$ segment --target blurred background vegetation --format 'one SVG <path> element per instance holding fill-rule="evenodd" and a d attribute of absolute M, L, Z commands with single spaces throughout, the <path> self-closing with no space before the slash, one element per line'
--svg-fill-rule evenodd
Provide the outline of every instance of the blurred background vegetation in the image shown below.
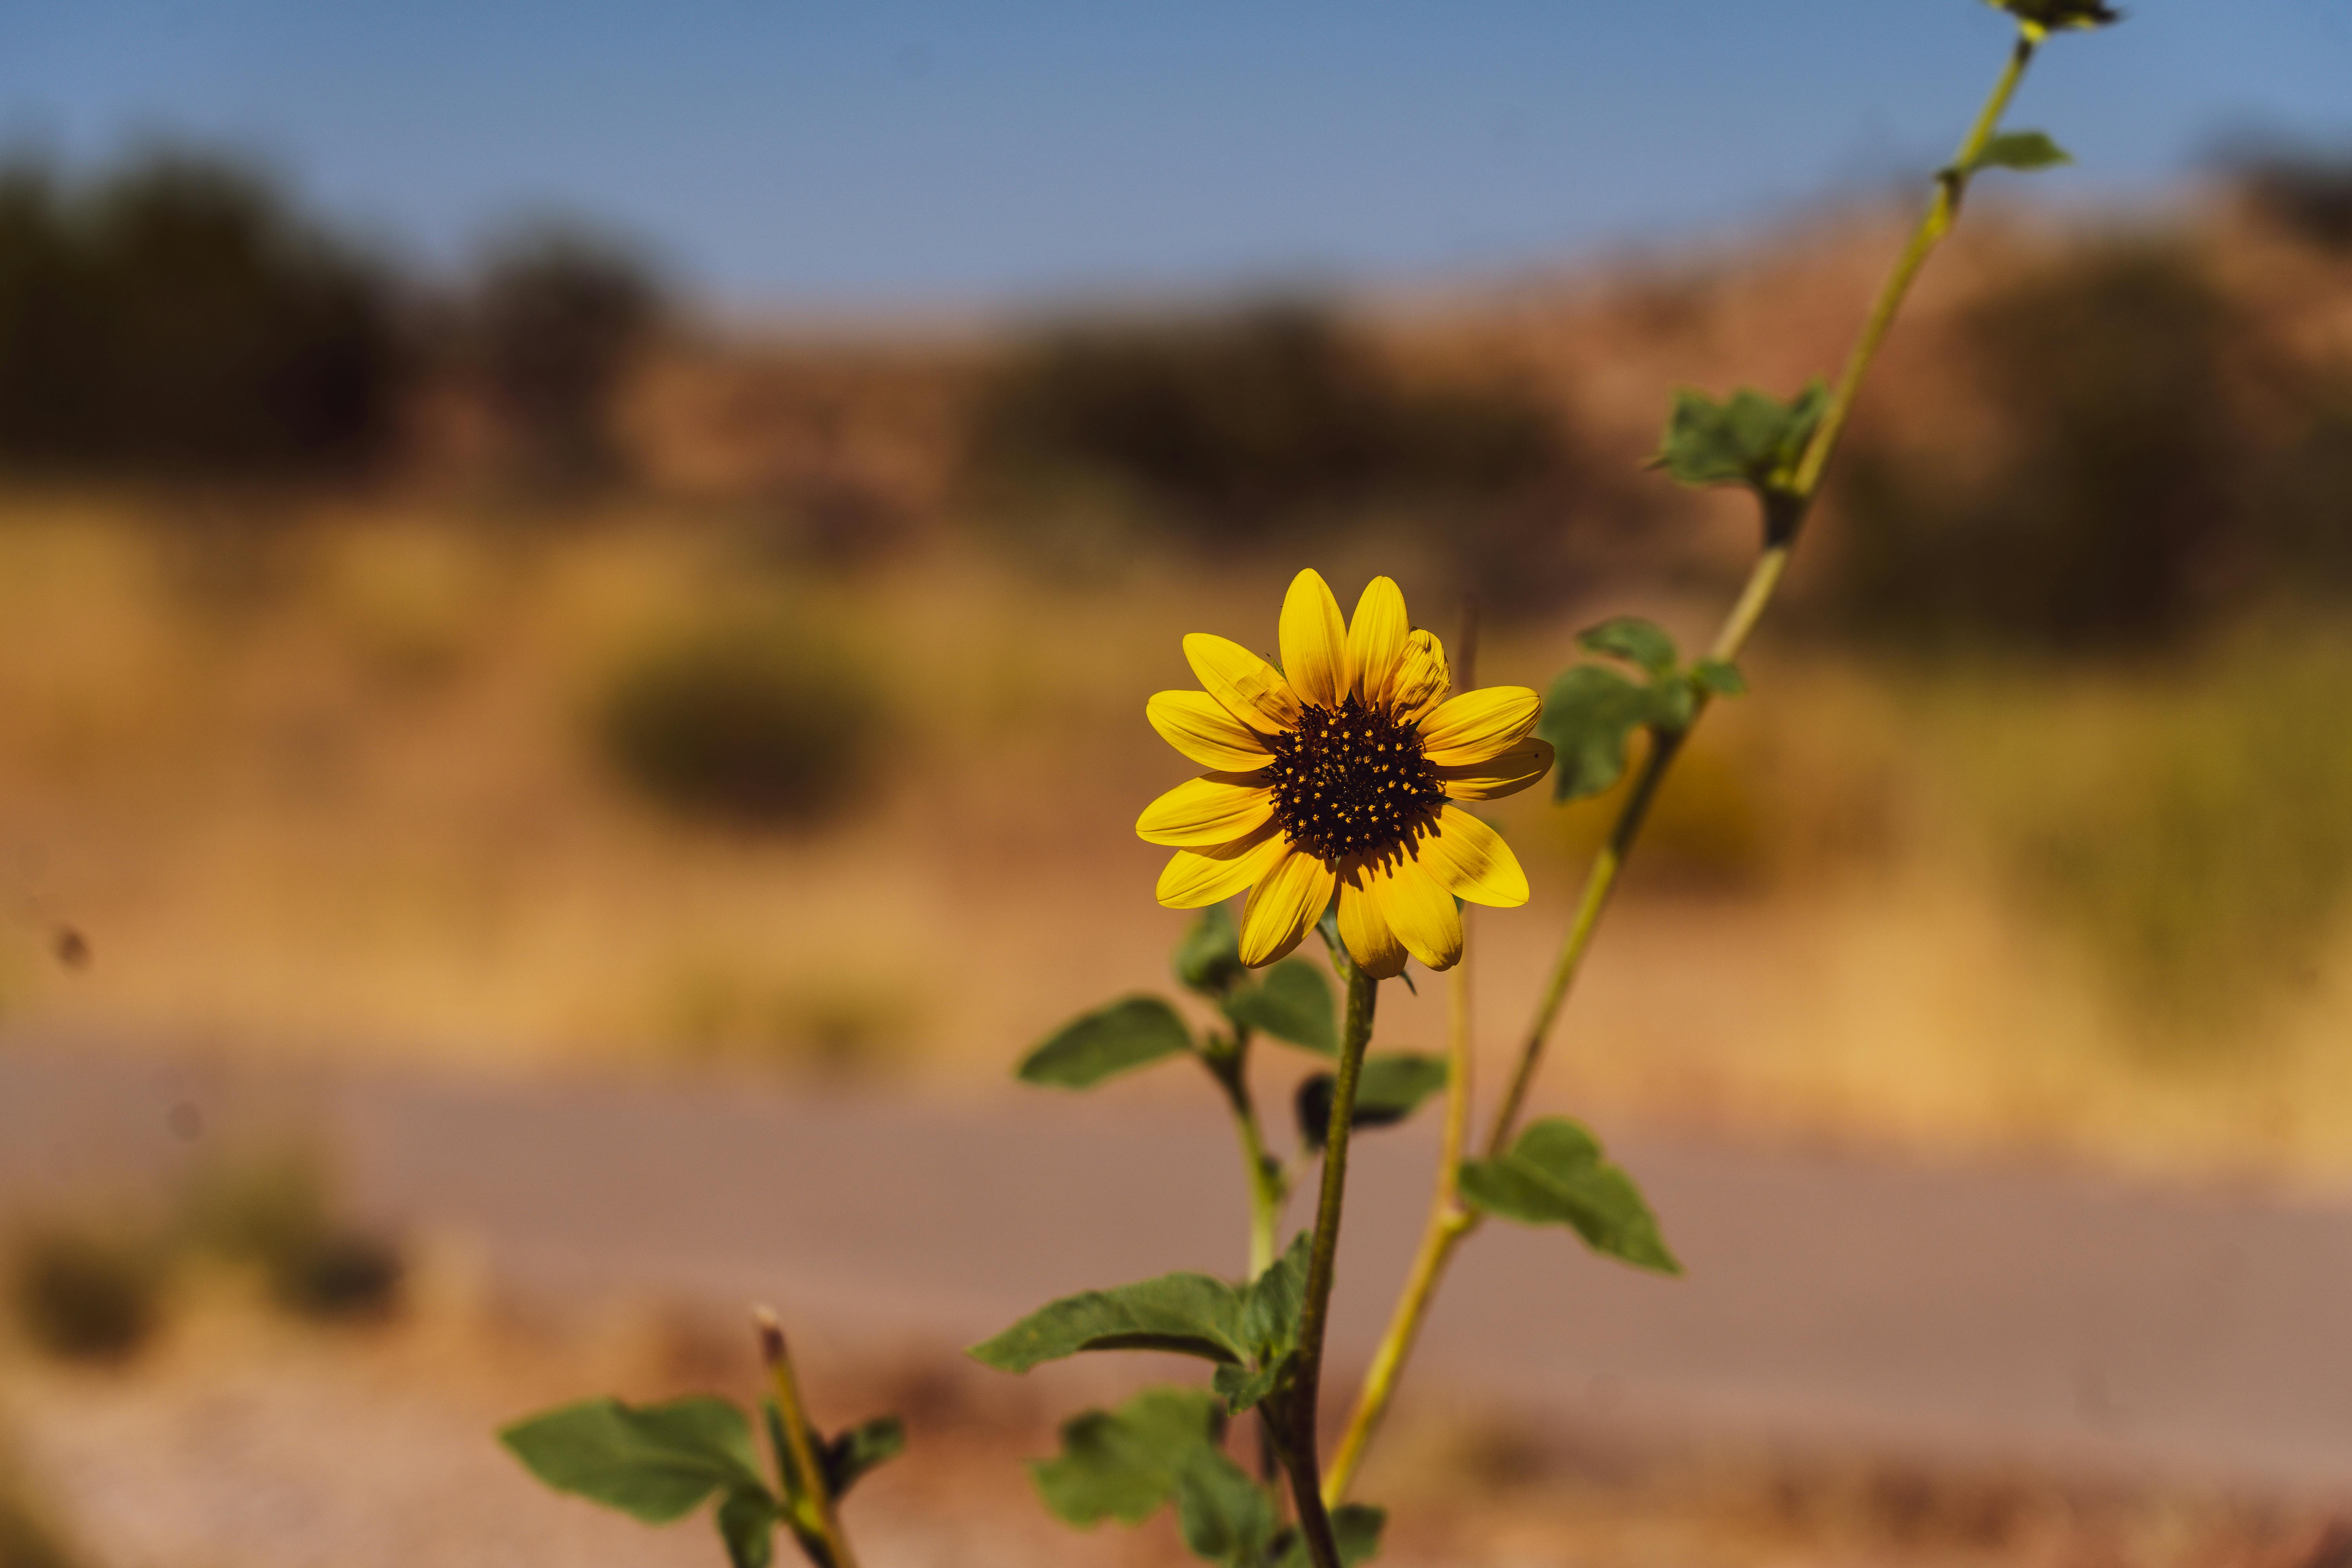
<path fill-rule="evenodd" d="M 0 184 L 0 595 L 19 635 L 0 657 L 0 748 L 21 939 L 0 964 L 0 1005 L 17 1021 L 299 1052 L 704 1062 L 739 1070 L 993 1078 L 1018 1045 L 1115 974 L 1149 984 L 1168 933 L 1127 827 L 1139 803 L 1181 774 L 1138 720 L 1143 695 L 1184 681 L 1176 638 L 1201 628 L 1267 643 L 1280 583 L 1310 559 L 1339 581 L 1395 572 L 1422 619 L 1450 635 L 1465 595 L 1486 617 L 1480 678 L 1544 685 L 1587 620 L 1630 607 L 1697 635 L 1738 580 L 1754 521 L 1642 471 L 1672 386 L 1794 385 L 1835 362 L 1887 226 L 1862 211 L 1733 258 L 1384 302 L 1306 296 L 886 331 L 728 319 L 679 290 L 630 240 L 572 223 L 518 226 L 455 272 L 420 269 L 320 220 L 252 168 L 179 151 L 84 176 L 19 162 Z M 2168 216 L 2071 228 L 1988 208 L 1898 333 L 1756 671 L 1766 695 L 1711 720 L 1663 799 L 1633 883 L 1620 988 L 1596 984 L 1587 1026 L 1626 1047 L 1569 1068 L 1559 1090 L 1661 1118 L 2294 1168 L 2342 1165 L 2352 1079 L 2324 1047 L 2352 1014 L 2352 742 L 2333 721 L 2352 662 L 2352 163 L 2253 153 Z M 20 1292 L 110 1291 L 133 1342 L 153 1259 L 54 1237 L 28 1246 Z M 1597 838 L 1608 801 L 1560 812 L 1523 798 L 1497 813 L 1557 902 Z M 287 1298 L 373 1297 L 391 1265 L 313 1218 Z M 1636 1005 L 1640 975 L 1716 942 L 1719 1001 L 1659 1018 Z M 1534 966 L 1552 921 L 1492 921 L 1496 984 Z M 92 961 L 54 961 L 68 924 Z"/>

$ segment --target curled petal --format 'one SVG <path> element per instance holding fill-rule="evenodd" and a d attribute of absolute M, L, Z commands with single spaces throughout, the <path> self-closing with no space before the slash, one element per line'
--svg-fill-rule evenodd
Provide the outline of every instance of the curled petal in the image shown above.
<path fill-rule="evenodd" d="M 1240 645 L 1222 637 L 1195 633 L 1182 639 L 1186 658 L 1208 693 L 1245 726 L 1268 734 L 1294 728 L 1301 711 L 1298 698 L 1280 671 Z"/>
<path fill-rule="evenodd" d="M 1239 944 L 1241 960 L 1251 967 L 1264 966 L 1289 954 L 1329 904 L 1335 882 L 1334 870 L 1318 856 L 1292 846 L 1262 881 L 1257 882 L 1244 912 Z"/>
<path fill-rule="evenodd" d="M 1155 694 L 1147 703 L 1147 719 L 1160 734 L 1190 760 L 1214 770 L 1244 772 L 1264 767 L 1273 760 L 1263 737 L 1234 718 L 1220 702 L 1204 691 L 1173 690 Z"/>
<path fill-rule="evenodd" d="M 1529 735 L 1541 715 L 1540 700 L 1533 690 L 1523 687 L 1491 687 L 1460 694 L 1442 703 L 1419 727 L 1424 755 L 1433 765 L 1443 768 L 1484 763 L 1507 751 Z"/>
<path fill-rule="evenodd" d="M 1198 909 L 1222 901 L 1258 883 L 1280 858 L 1288 844 L 1271 822 L 1243 839 L 1207 849 L 1179 849 L 1164 868 L 1155 890 L 1158 900 L 1164 908 Z"/>
<path fill-rule="evenodd" d="M 1390 706 L 1394 680 L 1403 658 L 1410 626 L 1403 595 L 1392 578 L 1378 576 L 1366 585 L 1349 625 L 1345 642 L 1348 688 L 1370 709 L 1384 712 Z"/>
<path fill-rule="evenodd" d="M 1516 907 L 1528 902 L 1529 885 L 1510 847 L 1495 830 L 1472 815 L 1449 805 L 1442 808 L 1436 822 L 1418 839 L 1414 848 L 1423 868 L 1450 894 L 1471 902 L 1496 907 Z"/>
<path fill-rule="evenodd" d="M 1462 800 L 1492 800 L 1508 796 L 1539 781 L 1554 763 L 1554 750 L 1550 742 L 1531 736 L 1500 754 L 1481 763 L 1436 769 L 1437 775 L 1449 797 Z"/>
<path fill-rule="evenodd" d="M 1150 843 L 1180 847 L 1207 847 L 1223 845 L 1244 837 L 1271 820 L 1274 810 L 1273 791 L 1246 775 L 1212 774 L 1186 782 L 1154 800 L 1141 814 L 1137 824 L 1138 836 Z"/>
<path fill-rule="evenodd" d="M 1400 722 L 1415 722 L 1424 718 L 1443 701 L 1450 689 L 1450 671 L 1441 641 L 1427 629 L 1416 629 L 1409 634 L 1402 661 L 1392 689 L 1393 715 Z"/>
<path fill-rule="evenodd" d="M 1279 622 L 1280 650 L 1286 677 L 1295 693 L 1305 703 L 1337 710 L 1345 688 L 1346 628 L 1334 595 L 1318 573 L 1306 568 L 1293 579 L 1284 603 Z"/>

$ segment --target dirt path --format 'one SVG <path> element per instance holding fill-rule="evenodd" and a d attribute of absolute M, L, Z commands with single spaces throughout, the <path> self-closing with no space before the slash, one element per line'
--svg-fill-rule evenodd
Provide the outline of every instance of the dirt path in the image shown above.
<path fill-rule="evenodd" d="M 1990 1456 L 2279 1487 L 2352 1490 L 2352 1211 L 2116 1188 L 2042 1173 L 1900 1168 L 1625 1136 L 1614 1152 L 1642 1177 L 1690 1275 L 1662 1281 L 1587 1258 L 1567 1236 L 1494 1227 L 1467 1252 L 1427 1338 L 1423 1376 L 1566 1415 L 1804 1442 L 1860 1440 L 1960 1458 Z M 1234 1272 L 1241 1263 L 1239 1160 L 1215 1123 L 1128 1104 L 1081 1114 L 1047 1097 L 963 1107 L 703 1085 L 450 1083 L 373 1078 L 310 1087 L 237 1088 L 184 1067 L 19 1044 L 0 1051 L 0 1184 L 40 1190 L 165 1164 L 248 1123 L 312 1103 L 341 1122 L 363 1204 L 430 1231 L 471 1237 L 497 1274 L 533 1289 L 774 1299 L 835 1333 L 975 1341 L 1049 1296 L 1181 1267 Z M 1352 1194 L 1334 1343 L 1343 1360 L 1365 1353 L 1406 1258 L 1424 1198 L 1430 1143 L 1412 1131 L 1366 1138 Z M 190 1107 L 207 1127 L 186 1140 Z"/>

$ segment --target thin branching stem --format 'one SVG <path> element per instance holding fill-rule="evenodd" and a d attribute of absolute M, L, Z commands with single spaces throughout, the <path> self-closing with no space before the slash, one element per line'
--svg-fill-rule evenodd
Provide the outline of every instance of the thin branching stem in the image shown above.
<path fill-rule="evenodd" d="M 1270 1157 L 1247 1080 L 1250 1037 L 1246 1030 L 1237 1030 L 1231 1048 L 1203 1057 L 1204 1063 L 1226 1097 L 1245 1165 L 1251 1205 L 1249 1278 L 1255 1279 L 1271 1266 L 1276 1255 L 1277 1230 L 1281 1210 L 1288 1193 L 1281 1166 Z"/>
<path fill-rule="evenodd" d="M 1794 542 L 1871 367 L 1923 266 L 1954 225 L 1978 161 L 1994 134 L 2044 34 L 2026 24 L 1952 163 L 1937 174 L 1936 195 L 1874 300 L 1824 412 L 1800 458 L 1786 492 L 1768 506 L 1767 542 L 1710 648 L 1710 657 L 1730 662 L 1741 652 L 1778 590 Z M 1563 944 L 1547 982 L 1485 1144 L 1490 1156 L 1503 1152 L 1517 1129 L 1555 1021 L 1569 994 L 1661 784 L 1710 698 L 1697 690 L 1689 721 L 1680 731 L 1654 731 L 1652 743 L 1587 877 Z M 1422 1245 L 1341 1441 L 1328 1492 L 1331 1503 L 1340 1500 L 1391 1398 L 1454 1249 L 1476 1228 L 1480 1217 L 1456 1207 L 1433 1207 Z M 1445 1180 L 1451 1182 L 1458 1155 L 1449 1148 Z"/>
<path fill-rule="evenodd" d="M 753 1312 L 789 1463 L 799 1484 L 799 1496 L 787 1500 L 801 1530 L 814 1537 L 829 1560 L 828 1568 L 856 1568 L 856 1563 L 810 1436 L 813 1432 L 780 1321 L 772 1310 L 762 1306 Z"/>
<path fill-rule="evenodd" d="M 1350 963 L 1342 966 L 1348 984 L 1346 1026 L 1334 1084 L 1332 1109 L 1327 1132 L 1320 1188 L 1300 1321 L 1296 1372 L 1286 1397 L 1290 1430 L 1285 1458 L 1290 1476 L 1300 1531 L 1315 1568 L 1341 1568 L 1318 1475 L 1318 1426 L 1320 1373 L 1335 1268 L 1355 1101 L 1362 1064 L 1373 1026 L 1379 982 Z"/>

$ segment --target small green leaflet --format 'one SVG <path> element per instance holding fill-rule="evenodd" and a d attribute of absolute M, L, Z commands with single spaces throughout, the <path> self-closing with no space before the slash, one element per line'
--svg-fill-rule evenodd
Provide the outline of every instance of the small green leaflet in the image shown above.
<path fill-rule="evenodd" d="M 1173 1273 L 1107 1291 L 1089 1291 L 1055 1300 L 966 1353 L 992 1368 L 1019 1373 L 1043 1363 L 1093 1350 L 1136 1349 L 1170 1351 L 1236 1366 L 1247 1362 L 1247 1348 L 1241 1339 L 1242 1293 L 1225 1281 L 1196 1273 Z"/>
<path fill-rule="evenodd" d="M 2006 132 L 1992 136 L 1966 168 L 1956 166 L 1948 173 L 1969 174 L 1990 167 L 2026 172 L 2032 172 L 2073 163 L 2072 156 L 2045 133 L 2038 131 Z"/>
<path fill-rule="evenodd" d="M 1678 653 L 1671 637 L 1652 622 L 1634 616 L 1618 616 L 1582 630 L 1577 637 L 1578 643 L 1588 650 L 1615 658 L 1646 670 L 1654 678 L 1674 669 Z"/>
<path fill-rule="evenodd" d="M 769 1568 L 774 1554 L 774 1530 L 782 1518 L 773 1499 L 766 1493 L 737 1492 L 728 1496 L 718 1510 L 716 1522 L 732 1568 Z"/>
<path fill-rule="evenodd" d="M 1311 1235 L 1303 1231 L 1279 1258 L 1241 1292 L 1240 1338 L 1251 1355 L 1247 1365 L 1219 1365 L 1213 1379 L 1213 1388 L 1224 1397 L 1229 1413 L 1239 1415 L 1259 1404 L 1286 1379 L 1296 1348 L 1309 1262 Z"/>
<path fill-rule="evenodd" d="M 1368 1055 L 1361 1068 L 1350 1127 L 1357 1129 L 1386 1127 L 1405 1121 L 1432 1095 L 1444 1089 L 1449 1072 L 1444 1058 L 1411 1052 L 1385 1052 Z M 1302 1140 L 1309 1148 L 1321 1149 L 1328 1133 L 1335 1085 L 1333 1074 L 1318 1073 L 1301 1082 L 1294 1104 Z"/>
<path fill-rule="evenodd" d="M 1651 464 L 1682 485 L 1699 488 L 1734 484 L 1746 485 L 1767 497 L 1785 491 L 1830 400 L 1827 385 L 1817 378 L 1788 404 L 1754 389 L 1742 387 L 1721 404 L 1691 388 L 1676 392 L 1667 427 Z"/>
<path fill-rule="evenodd" d="M 897 1415 L 887 1415 L 866 1421 L 835 1436 L 820 1448 L 819 1462 L 824 1472 L 829 1494 L 836 1500 L 845 1495 L 861 1477 L 901 1453 L 907 1444 L 903 1421 Z"/>
<path fill-rule="evenodd" d="M 1606 1160 L 1601 1144 L 1589 1131 L 1572 1121 L 1550 1117 L 1529 1125 L 1507 1152 L 1496 1159 L 1465 1162 L 1459 1170 L 1460 1187 L 1464 1199 L 1483 1211 L 1527 1225 L 1568 1225 L 1594 1250 L 1642 1268 L 1675 1276 L 1682 1273 L 1681 1266 L 1665 1247 L 1655 1219 L 1637 1186 L 1622 1169 Z"/>
<path fill-rule="evenodd" d="M 1604 793 L 1623 775 L 1633 732 L 1644 727 L 1676 734 L 1690 725 L 1703 696 L 1737 696 L 1748 689 L 1739 670 L 1728 661 L 1709 657 L 1682 669 L 1672 637 L 1650 621 L 1619 616 L 1579 634 L 1580 646 L 1639 668 L 1644 679 L 1638 681 L 1614 667 L 1599 664 L 1577 665 L 1557 677 L 1546 695 L 1536 734 L 1553 746 L 1556 759 L 1552 778 L 1556 804 Z"/>
<path fill-rule="evenodd" d="M 1180 1528 L 1188 1550 L 1203 1560 L 1234 1568 L 1257 1568 L 1273 1541 L 1277 1524 L 1269 1496 L 1223 1452 L 1205 1447 L 1194 1453 L 1178 1473 L 1175 1488 Z"/>
<path fill-rule="evenodd" d="M 1256 986 L 1233 991 L 1222 1003 L 1226 1015 L 1235 1023 L 1328 1057 L 1337 1055 L 1339 1033 L 1332 988 L 1320 969 L 1308 959 L 1289 958 L 1271 967 Z"/>
<path fill-rule="evenodd" d="M 1386 1517 L 1384 1509 L 1349 1503 L 1332 1510 L 1329 1517 L 1342 1563 L 1350 1568 L 1376 1558 Z M 1297 1537 L 1295 1531 L 1286 1532 L 1291 1537 L 1278 1562 L 1278 1568 L 1310 1568 L 1311 1559 L 1303 1538 Z"/>
<path fill-rule="evenodd" d="M 1206 996 L 1220 996 L 1247 975 L 1239 955 L 1238 932 L 1225 904 L 1208 905 L 1180 941 L 1171 959 L 1171 966 L 1178 980 L 1188 988 Z"/>
<path fill-rule="evenodd" d="M 1049 1510 L 1066 1523 L 1086 1527 L 1110 1517 L 1129 1524 L 1139 1524 L 1172 1497 L 1178 1475 L 1196 1451 L 1216 1447 L 1224 1428 L 1221 1402 L 1205 1390 L 1156 1387 L 1139 1394 L 1112 1412 L 1090 1410 L 1062 1425 L 1062 1452 L 1056 1458 L 1031 1462 L 1030 1471 Z"/>
<path fill-rule="evenodd" d="M 1016 1076 L 1024 1082 L 1075 1089 L 1090 1088 L 1112 1077 L 1190 1048 L 1193 1041 L 1184 1022 L 1164 1000 L 1138 994 L 1078 1017 L 1034 1048 L 1017 1068 Z"/>
<path fill-rule="evenodd" d="M 691 1511 L 715 1490 L 767 1497 L 747 1419 L 740 1409 L 724 1400 L 697 1395 L 656 1405 L 632 1407 L 608 1396 L 585 1400 L 513 1423 L 499 1431 L 499 1439 L 544 1485 L 617 1509 L 646 1523 L 667 1523 Z"/>

